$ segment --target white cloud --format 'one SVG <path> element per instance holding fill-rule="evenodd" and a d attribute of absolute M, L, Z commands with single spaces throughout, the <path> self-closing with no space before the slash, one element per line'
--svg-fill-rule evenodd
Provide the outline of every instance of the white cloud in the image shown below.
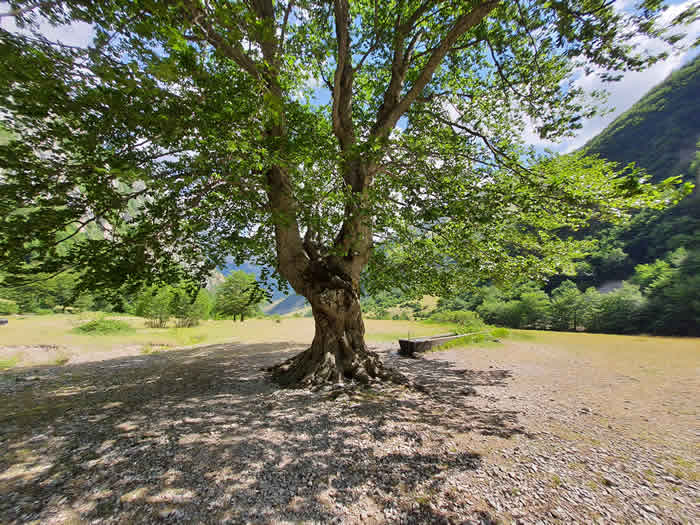
<path fill-rule="evenodd" d="M 42 22 L 39 26 L 39 32 L 49 40 L 66 45 L 80 47 L 88 47 L 95 35 L 93 25 L 83 22 L 54 26 L 46 22 Z M 14 17 L 8 16 L 0 18 L 0 28 L 12 33 L 17 33 L 26 32 L 17 27 Z M 7 9 L 7 2 L 0 2 L 0 11 L 4 13 Z"/>
<path fill-rule="evenodd" d="M 582 146 L 589 140 L 599 133 L 618 116 L 627 110 L 647 92 L 660 83 L 674 70 L 689 62 L 698 54 L 698 50 L 692 50 L 681 53 L 671 54 L 668 58 L 655 64 L 643 72 L 627 72 L 621 81 L 613 83 L 604 83 L 596 75 L 582 76 L 576 81 L 576 85 L 583 88 L 587 92 L 604 89 L 610 94 L 605 107 L 611 110 L 605 114 L 586 121 L 576 137 L 562 140 L 559 144 L 541 140 L 533 129 L 526 130 L 524 138 L 532 145 L 561 152 L 570 152 Z M 671 49 L 658 40 L 640 36 L 635 43 L 639 49 L 655 52 Z M 687 0 L 683 2 L 671 5 L 663 14 L 661 18 L 662 25 L 668 23 L 686 8 L 692 4 L 694 0 Z M 682 29 L 688 36 L 679 44 L 688 45 L 700 36 L 700 20 Z M 621 9 L 629 8 L 633 1 L 626 0 L 618 3 Z"/>

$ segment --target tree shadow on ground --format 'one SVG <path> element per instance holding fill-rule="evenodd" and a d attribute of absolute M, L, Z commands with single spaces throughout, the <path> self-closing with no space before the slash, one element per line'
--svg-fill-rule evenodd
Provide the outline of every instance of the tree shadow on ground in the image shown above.
<path fill-rule="evenodd" d="M 522 432 L 514 412 L 474 407 L 465 393 L 474 385 L 506 385 L 508 371 L 456 371 L 446 362 L 431 360 L 404 361 L 388 358 L 396 367 L 419 380 L 429 394 L 393 387 L 374 387 L 334 401 L 323 391 L 281 390 L 268 381 L 260 369 L 290 357 L 287 344 L 228 344 L 65 366 L 4 372 L 5 386 L 12 378 L 25 378 L 0 392 L 0 448 L 0 522 L 101 519 L 105 522 L 212 522 L 363 521 L 446 522 L 462 521 L 464 508 L 437 509 L 430 505 L 430 495 L 450 489 L 449 477 L 482 468 L 480 454 L 447 446 L 451 435 L 470 432 L 507 437 Z M 475 509 L 471 523 L 489 523 L 489 515 Z"/>

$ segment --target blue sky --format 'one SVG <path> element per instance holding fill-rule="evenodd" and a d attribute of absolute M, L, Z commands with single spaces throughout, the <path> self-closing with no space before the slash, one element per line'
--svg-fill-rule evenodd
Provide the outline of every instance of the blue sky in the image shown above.
<path fill-rule="evenodd" d="M 664 80 L 671 72 L 692 60 L 700 51 L 697 49 L 674 54 L 643 72 L 628 72 L 621 81 L 603 86 L 599 79 L 594 75 L 580 77 L 577 82 L 588 92 L 605 87 L 610 94 L 606 106 L 609 111 L 604 115 L 586 121 L 576 137 L 563 140 L 558 143 L 543 141 L 532 131 L 526 132 L 525 139 L 539 149 L 547 148 L 560 152 L 571 151 L 583 145 L 591 138 L 600 132 L 619 115 L 628 109 L 650 89 Z M 89 24 L 80 23 L 68 26 L 54 27 L 47 26 L 42 28 L 42 32 L 51 40 L 58 40 L 66 44 L 81 46 L 86 46 L 93 37 L 93 29 Z M 665 19 L 670 20 L 696 0 L 670 1 L 670 6 L 664 15 Z M 663 50 L 663 45 L 641 35 L 636 44 L 640 49 Z M 700 20 L 684 30 L 689 34 L 684 43 L 691 43 L 700 36 Z M 0 27 L 9 30 L 16 29 L 11 18 L 0 18 Z M 617 7 L 622 10 L 634 4 L 636 0 L 617 0 Z M 0 12 L 7 11 L 7 2 L 0 2 Z"/>

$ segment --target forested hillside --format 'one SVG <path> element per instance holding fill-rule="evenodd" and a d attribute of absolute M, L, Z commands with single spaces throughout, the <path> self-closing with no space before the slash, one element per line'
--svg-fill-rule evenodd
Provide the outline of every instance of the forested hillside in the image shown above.
<path fill-rule="evenodd" d="M 644 168 L 658 181 L 670 176 L 682 174 L 689 178 L 694 176 L 687 169 L 695 154 L 697 143 L 700 139 L 700 55 L 690 63 L 672 74 L 662 83 L 651 90 L 629 110 L 620 116 L 601 133 L 592 139 L 584 148 L 587 153 L 599 155 L 609 160 L 626 164 L 632 161 Z"/>
<path fill-rule="evenodd" d="M 657 182 L 671 176 L 682 175 L 685 180 L 697 182 L 700 175 L 698 156 L 700 137 L 700 57 L 673 73 L 586 145 L 585 151 L 625 165 L 632 162 L 648 171 Z M 631 276 L 635 266 L 667 257 L 672 252 L 680 248 L 692 251 L 700 249 L 700 204 L 697 186 L 694 193 L 676 206 L 662 211 L 647 211 L 637 214 L 629 225 L 595 230 L 594 236 L 600 240 L 600 250 L 581 267 L 577 280 L 580 284 L 599 285 L 606 281 L 623 279 Z"/>
<path fill-rule="evenodd" d="M 489 282 L 477 282 L 474 289 L 452 298 L 439 298 L 433 311 L 425 311 L 408 290 L 397 289 L 363 300 L 363 307 L 369 316 L 384 318 L 436 318 L 471 311 L 488 323 L 512 327 L 616 333 L 653 333 L 661 335 L 700 335 L 700 194 L 697 189 L 676 206 L 660 211 L 645 210 L 635 215 L 629 224 L 613 226 L 599 224 L 587 230 L 587 235 L 598 240 L 597 249 L 587 258 L 577 263 L 575 275 L 557 275 L 545 284 L 525 281 L 504 283 L 497 287 Z M 586 152 L 626 165 L 633 162 L 648 171 L 656 182 L 678 174 L 689 181 L 699 178 L 700 167 L 700 57 L 672 74 L 585 146 Z"/>

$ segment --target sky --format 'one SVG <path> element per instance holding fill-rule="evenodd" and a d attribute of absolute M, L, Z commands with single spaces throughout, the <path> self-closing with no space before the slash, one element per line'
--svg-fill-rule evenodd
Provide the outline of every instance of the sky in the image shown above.
<path fill-rule="evenodd" d="M 604 85 L 595 75 L 581 76 L 576 82 L 588 92 L 603 88 L 609 92 L 609 98 L 605 106 L 608 111 L 604 115 L 595 117 L 585 122 L 582 128 L 574 138 L 568 138 L 556 143 L 541 140 L 532 129 L 525 132 L 525 140 L 540 150 L 546 148 L 558 152 L 569 152 L 578 148 L 600 132 L 618 116 L 628 109 L 648 91 L 661 82 L 673 71 L 692 60 L 700 51 L 696 49 L 674 54 L 642 72 L 627 72 L 621 81 Z M 49 40 L 57 40 L 69 45 L 86 46 L 91 42 L 93 35 L 92 27 L 88 24 L 79 23 L 68 26 L 55 27 L 43 26 L 42 31 Z M 664 14 L 665 20 L 670 20 L 696 0 L 670 1 L 670 7 Z M 652 39 L 640 36 L 636 43 L 640 49 L 659 51 L 663 49 L 662 45 Z M 685 29 L 689 36 L 680 44 L 694 42 L 700 35 L 700 20 Z M 0 21 L 0 27 L 7 30 L 17 30 L 10 17 L 2 17 Z M 615 5 L 622 10 L 634 4 L 636 0 L 618 0 Z M 0 12 L 7 12 L 7 2 L 0 2 Z"/>

